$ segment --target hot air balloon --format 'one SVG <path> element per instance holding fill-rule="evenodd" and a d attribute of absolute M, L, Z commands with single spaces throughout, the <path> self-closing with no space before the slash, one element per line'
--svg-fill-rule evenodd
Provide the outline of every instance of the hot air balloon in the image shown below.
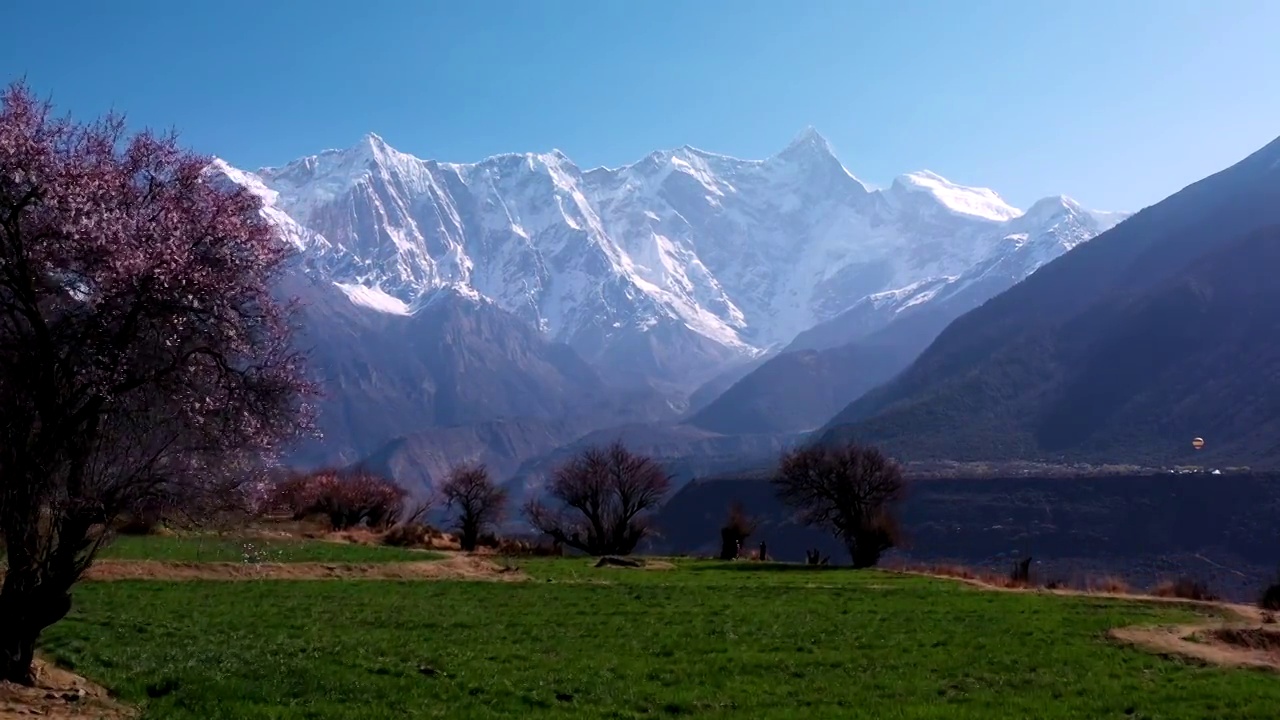
<path fill-rule="evenodd" d="M 1195 450 L 1199 450 L 1203 448 L 1205 444 L 1204 438 L 1199 437 L 1195 437 L 1192 441 L 1192 445 Z"/>

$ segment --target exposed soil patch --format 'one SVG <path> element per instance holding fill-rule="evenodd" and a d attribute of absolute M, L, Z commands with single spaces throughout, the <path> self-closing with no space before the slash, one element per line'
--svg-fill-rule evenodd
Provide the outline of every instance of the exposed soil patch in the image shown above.
<path fill-rule="evenodd" d="M 899 569 L 892 571 L 902 574 L 958 581 L 970 585 L 989 590 L 1036 593 L 1067 596 L 1082 596 L 1121 599 L 1157 603 L 1168 603 L 1200 608 L 1209 611 L 1224 611 L 1229 615 L 1253 622 L 1261 623 L 1262 611 L 1254 606 L 1217 601 L 1190 599 L 1176 596 L 1147 594 L 1130 590 L 1126 586 L 1112 583 L 1110 578 L 1103 578 L 1099 581 L 1089 583 L 1086 589 L 1061 587 L 1051 588 L 1035 585 L 1015 583 L 1008 576 L 991 573 L 986 574 L 942 572 Z"/>
<path fill-rule="evenodd" d="M 105 689 L 82 677 L 37 659 L 37 684 L 32 688 L 0 682 L 0 720 L 37 717 L 48 718 L 94 718 L 104 720 L 117 720 L 136 717 L 137 711 L 112 699 Z"/>
<path fill-rule="evenodd" d="M 596 568 L 622 568 L 656 570 L 670 570 L 675 568 L 674 564 L 666 561 L 616 557 L 612 556 L 603 556 L 592 566 Z"/>
<path fill-rule="evenodd" d="M 1280 633 L 1260 628 L 1228 624 L 1221 621 L 1217 623 L 1156 627 L 1134 627 L 1113 629 L 1109 634 L 1112 638 L 1162 655 L 1177 656 L 1195 659 L 1206 663 L 1230 667 L 1252 667 L 1280 672 Z"/>
<path fill-rule="evenodd" d="M 118 560 L 99 560 L 89 570 L 85 579 L 93 581 L 137 580 L 145 579 L 178 581 L 189 580 L 310 580 L 345 579 L 525 581 L 529 577 L 517 569 L 503 566 L 484 559 L 465 555 L 456 555 L 447 559 L 436 561 L 356 564 L 311 562 L 291 563 L 234 563 L 230 562 L 196 563 Z"/>
<path fill-rule="evenodd" d="M 376 546 L 387 544 L 386 539 L 390 530 L 373 530 L 362 527 L 343 530 L 333 530 L 325 523 L 312 520 L 285 520 L 281 519 L 254 524 L 248 527 L 236 528 L 230 532 L 238 537 L 258 537 L 270 540 L 289 539 L 317 540 L 337 543 Z M 418 549 L 452 551 L 461 551 L 458 539 L 450 533 L 428 527 L 420 544 L 415 545 Z"/>
<path fill-rule="evenodd" d="M 1071 589 L 1049 589 L 1007 584 L 998 576 L 986 577 L 901 571 L 905 574 L 915 574 L 959 581 L 989 590 L 1028 592 L 1073 596 L 1102 597 L 1188 606 L 1204 612 L 1222 615 L 1196 624 L 1148 627 L 1138 626 L 1111 629 L 1107 635 L 1113 639 L 1161 655 L 1189 658 L 1220 666 L 1260 668 L 1280 672 L 1280 628 L 1272 629 L 1263 624 L 1263 613 L 1259 608 L 1241 604 L 1119 592 Z"/>

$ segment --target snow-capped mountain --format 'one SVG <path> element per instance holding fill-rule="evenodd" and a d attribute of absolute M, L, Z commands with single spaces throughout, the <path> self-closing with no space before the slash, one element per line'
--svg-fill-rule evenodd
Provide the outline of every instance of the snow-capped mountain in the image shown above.
<path fill-rule="evenodd" d="M 1113 226 L 1126 217 L 1118 213 L 1090 213 L 1066 197 L 1043 199 L 1026 212 L 1004 221 L 1001 227 L 1006 234 L 988 256 L 959 275 L 927 278 L 898 289 L 870 295 L 842 313 L 801 333 L 785 350 L 749 372 L 687 418 L 687 422 L 706 430 L 730 434 L 745 434 L 810 431 L 819 426 L 847 404 L 906 368 L 953 321 L 1020 282 L 1045 264 Z M 990 201 L 990 196 L 972 194 L 965 205 L 973 209 Z M 1001 212 L 999 206 L 987 206 L 989 212 Z"/>
<path fill-rule="evenodd" d="M 1106 231 L 1128 217 L 1128 213 L 1087 211 L 1070 198 L 1059 196 L 1040 200 L 1023 214 L 1014 215 L 1001 225 L 1002 236 L 987 256 L 959 274 L 927 277 L 902 287 L 866 296 L 841 313 L 800 333 L 786 349 L 794 350 L 833 348 L 863 339 L 912 313 L 927 309 L 945 322 L 958 317 L 1023 280 L 1042 266 L 1082 243 Z"/>
<path fill-rule="evenodd" d="M 571 347 L 611 378 L 661 383 L 689 390 L 730 363 L 786 344 L 803 331 L 864 303 L 882 304 L 888 294 L 959 292 L 973 273 L 1020 273 L 1043 262 L 1066 243 L 1083 241 L 1100 231 L 1106 220 L 1062 200 L 1043 201 L 1024 214 L 990 190 L 962 187 L 926 171 L 904 175 L 883 191 L 870 189 L 845 169 L 822 137 L 810 128 L 774 157 L 752 162 L 685 147 L 651 154 L 630 166 L 582 170 L 561 152 L 498 155 L 470 165 L 423 160 L 397 151 L 373 134 L 346 150 L 331 150 L 253 174 L 219 163 L 222 173 L 261 196 L 269 216 L 302 251 L 310 272 L 337 285 L 355 304 L 391 314 L 409 314 L 439 290 L 486 299 Z M 1054 202 L 1070 211 L 1068 221 L 1051 207 Z"/>

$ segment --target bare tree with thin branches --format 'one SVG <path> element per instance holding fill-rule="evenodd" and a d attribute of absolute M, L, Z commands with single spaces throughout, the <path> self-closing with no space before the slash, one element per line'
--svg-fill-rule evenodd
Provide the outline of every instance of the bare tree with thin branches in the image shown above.
<path fill-rule="evenodd" d="M 651 458 L 631 452 L 619 441 L 605 447 L 588 448 L 555 469 L 547 490 L 551 503 L 536 499 L 525 504 L 524 514 L 534 528 L 563 544 L 594 555 L 629 554 L 651 530 L 649 512 L 660 504 L 671 488 L 670 477 L 659 463 Z"/>
<path fill-rule="evenodd" d="M 905 492 L 906 484 L 901 467 L 877 448 L 848 443 L 840 446 L 816 444 L 783 453 L 773 483 L 782 502 L 799 511 L 801 520 L 807 524 L 828 529 L 846 545 L 854 568 L 874 567 L 884 552 L 899 542 L 900 534 L 895 511 Z"/>
<path fill-rule="evenodd" d="M 487 528 L 501 523 L 505 515 L 507 499 L 507 492 L 492 481 L 484 465 L 461 465 L 453 469 L 439 491 L 449 509 L 453 510 L 461 548 L 467 551 L 475 551 L 481 533 Z"/>

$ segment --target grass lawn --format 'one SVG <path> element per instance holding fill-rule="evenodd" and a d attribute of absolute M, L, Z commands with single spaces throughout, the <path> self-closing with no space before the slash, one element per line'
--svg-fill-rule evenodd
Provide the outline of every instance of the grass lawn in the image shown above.
<path fill-rule="evenodd" d="M 303 562 L 362 563 L 433 560 L 440 558 L 440 554 L 410 549 L 285 538 L 243 537 L 209 534 L 180 536 L 120 536 L 100 554 L 103 559 L 141 559 L 177 562 L 271 562 L 280 563 Z"/>
<path fill-rule="evenodd" d="M 146 708 L 146 718 L 336 718 L 632 717 L 677 716 L 764 718 L 1275 718 L 1280 707 L 1280 678 L 1263 672 L 1202 667 L 1113 645 L 1103 637 L 1109 627 L 1187 621 L 1190 611 L 1133 602 L 983 591 L 954 582 L 845 570 L 776 569 L 689 561 L 672 570 L 591 569 L 583 559 L 524 561 L 536 581 L 524 583 L 351 581 L 139 582 L 85 583 L 77 589 L 73 615 L 45 633 L 45 652 Z"/>

